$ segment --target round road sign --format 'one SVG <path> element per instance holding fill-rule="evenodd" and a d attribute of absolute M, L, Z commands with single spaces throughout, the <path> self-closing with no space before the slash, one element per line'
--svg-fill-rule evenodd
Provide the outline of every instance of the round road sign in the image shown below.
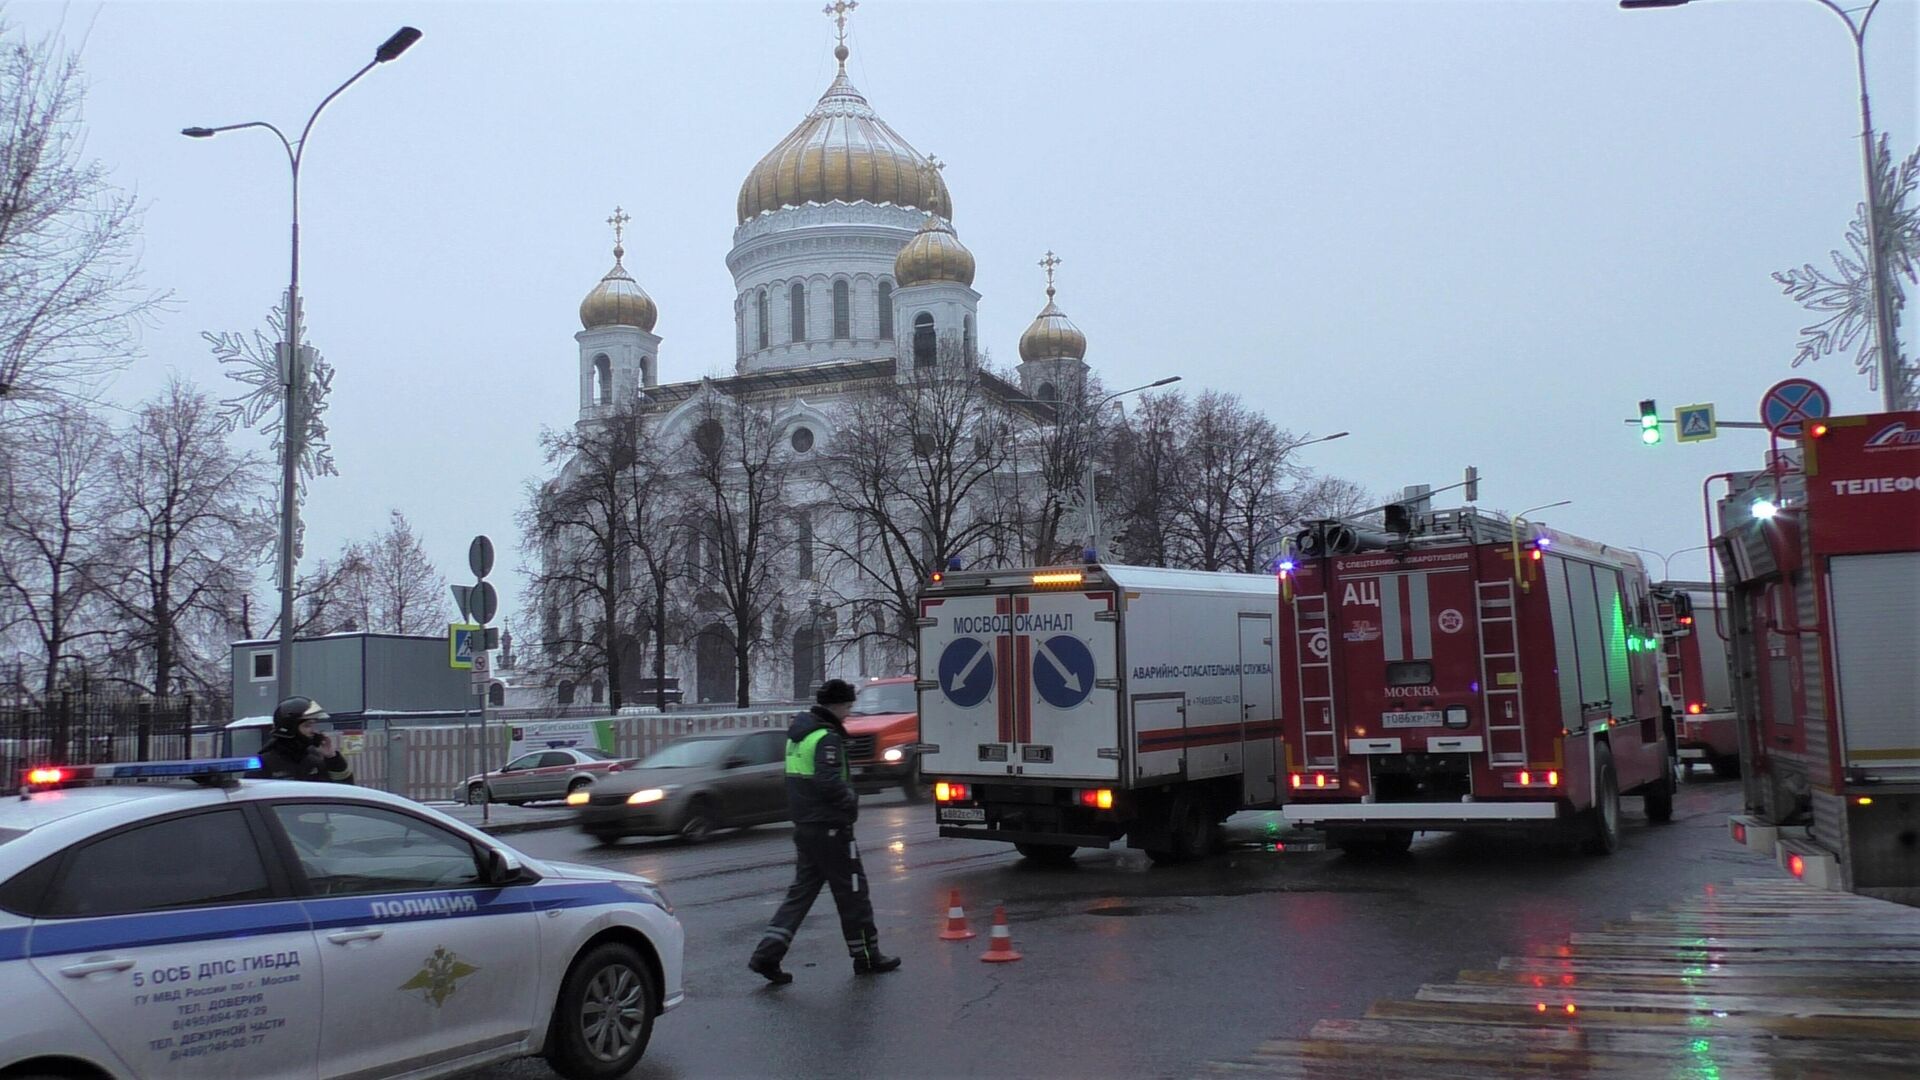
<path fill-rule="evenodd" d="M 994 686 L 994 668 L 991 652 L 986 643 L 977 638 L 963 637 L 952 640 L 942 652 L 938 666 L 938 681 L 943 692 L 954 705 L 961 708 L 972 708 L 984 701 Z"/>
<path fill-rule="evenodd" d="M 1094 673 L 1094 659 L 1088 647 L 1077 638 L 1067 635 L 1057 635 L 1044 639 L 1034 638 L 1035 657 L 1032 667 L 1034 688 L 1041 698 L 1054 708 L 1063 710 L 1075 708 L 1087 699 L 1093 689 Z"/>
<path fill-rule="evenodd" d="M 477 579 L 483 579 L 490 573 L 494 565 L 495 557 L 494 548 L 488 536 L 478 535 L 471 541 L 469 551 L 469 561 L 470 569 Z"/>
<path fill-rule="evenodd" d="M 1794 378 L 1781 381 L 1767 390 L 1762 399 L 1760 412 L 1762 421 L 1777 437 L 1796 438 L 1803 434 L 1805 421 L 1822 419 L 1830 415 L 1831 403 L 1827 391 L 1809 379 Z"/>

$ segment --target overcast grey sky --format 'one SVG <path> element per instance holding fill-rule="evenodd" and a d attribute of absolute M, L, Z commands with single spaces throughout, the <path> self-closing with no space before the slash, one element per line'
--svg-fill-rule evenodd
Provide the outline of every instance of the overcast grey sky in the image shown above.
<path fill-rule="evenodd" d="M 915 148 L 946 160 L 958 233 L 978 258 L 982 342 L 1004 363 L 1042 301 L 1041 252 L 1061 253 L 1060 303 L 1090 339 L 1088 362 L 1115 388 L 1181 373 L 1187 387 L 1232 389 L 1297 433 L 1351 430 L 1351 438 L 1302 451 L 1311 465 L 1386 491 L 1482 469 L 1482 505 L 1513 510 L 1571 497 L 1549 521 L 1592 538 L 1668 551 L 1702 543 L 1700 477 L 1759 463 L 1765 434 L 1729 431 L 1713 444 L 1646 448 L 1622 421 L 1640 400 L 1717 402 L 1721 419 L 1752 419 L 1764 388 L 1793 373 L 1823 381 L 1843 412 L 1871 411 L 1879 400 L 1845 358 L 1790 371 L 1802 310 L 1778 293 L 1769 272 L 1827 257 L 1863 193 L 1852 46 L 1838 20 L 1811 0 L 1707 0 L 1676 11 L 1621 12 L 1611 0 L 1260 3 L 862 3 L 851 24 L 851 79 Z M 58 29 L 87 63 L 89 149 L 145 201 L 145 279 L 178 296 L 110 396 L 131 404 L 176 371 L 223 395 L 231 392 L 199 332 L 255 327 L 286 286 L 287 171 L 277 143 L 261 131 L 188 141 L 179 128 L 263 119 L 292 127 L 402 23 L 426 34 L 402 60 L 371 72 L 322 117 L 303 171 L 303 278 L 310 337 L 337 370 L 330 419 L 340 473 L 311 489 L 308 558 L 382 527 L 389 506 L 409 514 L 450 579 L 463 581 L 466 539 L 483 530 L 499 541 L 506 614 L 520 591 L 512 516 L 540 462 L 539 429 L 575 418 L 577 304 L 610 264 L 609 212 L 629 211 L 626 264 L 659 304 L 665 381 L 732 370 L 732 283 L 725 266 L 740 179 L 806 113 L 832 76 L 832 28 L 819 3 L 12 3 L 6 16 L 30 33 Z M 1885 0 L 1869 41 L 1876 118 L 1903 157 L 1915 145 L 1920 0 Z M 1673 560 L 1676 574 L 1705 574 L 1696 552 Z"/>

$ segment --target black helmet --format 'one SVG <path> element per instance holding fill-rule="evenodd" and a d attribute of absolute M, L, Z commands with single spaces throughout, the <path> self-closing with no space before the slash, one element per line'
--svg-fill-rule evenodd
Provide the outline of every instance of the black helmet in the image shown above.
<path fill-rule="evenodd" d="M 273 735 L 277 737 L 298 737 L 301 723 L 308 720 L 319 721 L 329 719 L 329 714 L 318 703 L 309 698 L 297 696 L 282 700 L 272 714 Z"/>
<path fill-rule="evenodd" d="M 853 703 L 857 696 L 857 689 L 847 681 L 838 678 L 828 680 L 821 686 L 816 695 L 816 702 L 822 705 L 845 704 Z"/>

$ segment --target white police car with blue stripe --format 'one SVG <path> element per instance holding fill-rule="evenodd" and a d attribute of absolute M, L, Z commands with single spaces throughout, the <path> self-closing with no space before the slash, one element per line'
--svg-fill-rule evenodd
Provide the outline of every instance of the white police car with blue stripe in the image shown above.
<path fill-rule="evenodd" d="M 32 770 L 19 797 L 0 800 L 0 1077 L 223 1078 L 430 1078 L 520 1056 L 542 1055 L 564 1076 L 600 1080 L 628 1073 L 646 1048 L 656 1016 L 681 1003 L 683 931 L 661 892 L 645 878 L 526 857 L 460 822 L 395 795 L 344 785 L 237 779 L 257 758 Z"/>

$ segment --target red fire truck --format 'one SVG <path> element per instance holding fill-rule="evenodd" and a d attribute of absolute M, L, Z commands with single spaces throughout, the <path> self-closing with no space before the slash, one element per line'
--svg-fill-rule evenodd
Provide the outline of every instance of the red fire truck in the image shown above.
<path fill-rule="evenodd" d="M 1471 509 L 1421 513 L 1390 506 L 1385 533 L 1373 533 L 1337 522 L 1318 523 L 1296 538 L 1298 554 L 1282 564 L 1281 649 L 1288 820 L 1324 830 L 1330 842 L 1353 854 L 1405 850 L 1417 830 L 1518 829 L 1578 837 L 1595 853 L 1610 853 L 1619 843 L 1621 794 L 1643 794 L 1651 820 L 1670 819 L 1676 772 L 1660 689 L 1656 630 L 1647 574 L 1632 552 Z"/>
<path fill-rule="evenodd" d="M 1832 887 L 1913 897 L 1920 886 L 1920 630 L 1920 411 L 1836 418 L 1810 423 L 1795 452 L 1774 455 L 1770 469 L 1722 476 L 1729 489 L 1718 505 L 1717 552 L 1726 571 L 1735 704 L 1740 719 L 1746 812 L 1730 823 L 1735 840 L 1771 852 L 1795 875 Z"/>
<path fill-rule="evenodd" d="M 1718 777 L 1733 777 L 1739 774 L 1739 741 L 1728 670 L 1720 591 L 1708 582 L 1667 581 L 1656 584 L 1652 591 L 1661 634 L 1668 703 L 1674 714 L 1676 743 L 1683 780 L 1690 774 L 1689 765 L 1708 765 Z"/>

